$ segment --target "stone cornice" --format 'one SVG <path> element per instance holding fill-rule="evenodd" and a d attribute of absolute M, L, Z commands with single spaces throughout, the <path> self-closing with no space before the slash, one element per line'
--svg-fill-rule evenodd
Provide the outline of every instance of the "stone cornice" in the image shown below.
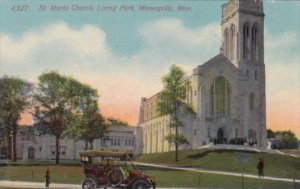
<path fill-rule="evenodd" d="M 220 23 L 222 24 L 226 22 L 231 18 L 237 14 L 238 13 L 242 13 L 255 16 L 264 17 L 265 15 L 264 13 L 260 12 L 258 12 L 250 10 L 243 9 L 240 9 L 236 10 L 229 15 L 223 18 L 222 22 Z"/>

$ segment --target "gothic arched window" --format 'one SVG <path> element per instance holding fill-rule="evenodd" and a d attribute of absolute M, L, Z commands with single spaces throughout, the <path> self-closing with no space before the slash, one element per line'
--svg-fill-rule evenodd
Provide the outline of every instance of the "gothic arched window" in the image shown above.
<path fill-rule="evenodd" d="M 233 25 L 231 25 L 230 30 L 230 45 L 229 54 L 230 60 L 233 60 L 234 51 L 234 47 L 235 43 L 234 44 L 235 30 L 235 26 Z"/>
<path fill-rule="evenodd" d="M 255 104 L 255 96 L 252 92 L 249 97 L 249 108 L 250 110 L 254 110 Z"/>
<path fill-rule="evenodd" d="M 225 37 L 224 41 L 225 43 L 224 48 L 225 52 L 225 56 L 228 57 L 229 53 L 229 31 L 226 27 L 224 35 Z"/>
<path fill-rule="evenodd" d="M 249 34 L 249 24 L 247 23 L 245 23 L 243 29 L 243 56 L 244 58 L 248 58 L 249 54 L 249 37 L 250 39 Z"/>
<path fill-rule="evenodd" d="M 211 115 L 216 116 L 222 116 L 229 115 L 230 113 L 230 102 L 231 92 L 229 82 L 222 76 L 218 76 L 220 77 L 217 77 L 211 88 L 210 96 L 211 106 Z"/>
<path fill-rule="evenodd" d="M 238 61 L 240 57 L 239 53 L 240 53 L 239 47 L 240 49 L 240 46 L 239 41 L 240 41 L 239 37 L 239 33 L 237 33 L 236 47 L 236 57 Z"/>
<path fill-rule="evenodd" d="M 254 24 L 252 27 L 252 40 L 251 44 L 252 50 L 251 48 L 252 52 L 251 50 L 252 54 L 250 55 L 252 55 L 252 59 L 257 60 L 258 58 L 257 54 L 258 52 L 258 28 L 257 24 Z"/>

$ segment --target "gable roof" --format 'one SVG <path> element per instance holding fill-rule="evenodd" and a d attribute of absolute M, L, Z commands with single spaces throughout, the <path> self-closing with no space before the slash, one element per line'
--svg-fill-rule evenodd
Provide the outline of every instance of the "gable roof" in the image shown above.
<path fill-rule="evenodd" d="M 198 66 L 198 68 L 199 70 L 204 69 L 206 69 L 216 64 L 224 63 L 225 64 L 233 70 L 237 70 L 237 68 L 233 65 L 231 61 L 227 59 L 228 58 L 223 55 L 223 54 L 219 54 L 217 55 L 201 65 Z"/>

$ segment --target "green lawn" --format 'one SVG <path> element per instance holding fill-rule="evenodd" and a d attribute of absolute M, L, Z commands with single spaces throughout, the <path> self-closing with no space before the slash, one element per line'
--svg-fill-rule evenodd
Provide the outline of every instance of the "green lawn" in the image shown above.
<path fill-rule="evenodd" d="M 16 166 L 0 167 L 0 180 L 6 180 L 27 181 L 40 182 L 44 182 L 44 177 L 46 169 L 49 168 L 50 173 L 51 181 L 57 183 L 61 183 L 80 184 L 82 181 L 84 177 L 83 171 L 81 167 L 79 166 L 61 166 L 53 165 L 45 166 L 47 165 L 33 166 L 28 165 L 24 166 Z"/>
<path fill-rule="evenodd" d="M 259 158 L 263 158 L 265 163 L 265 175 L 270 176 L 289 178 L 294 178 L 295 174 L 297 179 L 300 179 L 300 158 L 299 158 L 277 154 L 260 153 L 254 152 L 243 151 L 221 150 L 217 150 L 199 149 L 197 150 L 187 150 L 179 152 L 179 162 L 176 164 L 174 161 L 175 152 L 171 152 L 152 154 L 146 154 L 141 156 L 137 158 L 137 161 L 153 163 L 158 163 L 176 165 L 184 166 L 189 167 L 197 167 L 205 169 L 218 170 L 228 171 L 233 172 L 242 172 L 242 167 L 245 173 L 257 174 L 256 165 Z M 243 163 L 243 159 L 246 160 Z"/>
<path fill-rule="evenodd" d="M 159 169 L 155 169 L 148 167 L 145 171 L 145 173 L 153 177 L 156 182 L 158 187 L 187 187 L 218 188 L 241 188 L 242 184 L 242 178 L 240 177 L 227 176 L 212 174 L 207 174 L 197 173 L 185 171 L 174 171 Z M 45 170 L 49 167 L 52 182 L 59 183 L 77 184 L 81 184 L 82 180 L 84 177 L 81 166 L 60 166 L 52 165 L 44 166 L 46 165 L 34 166 L 27 165 L 25 166 L 16 166 L 0 167 L 0 180 L 13 180 L 24 181 L 43 182 L 44 178 Z M 292 183 L 273 181 L 267 181 L 260 179 L 252 179 L 244 178 L 244 187 L 248 189 L 252 188 L 258 189 L 262 188 L 266 189 L 294 189 L 295 187 Z M 296 187 L 299 188 L 300 184 Z"/>
<path fill-rule="evenodd" d="M 223 175 L 209 174 L 196 173 L 185 171 L 181 171 L 159 170 L 146 170 L 146 174 L 153 176 L 159 187 L 175 187 L 206 188 L 227 188 L 233 189 L 242 188 L 242 177 L 225 176 Z M 244 178 L 244 188 L 250 189 L 257 189 L 261 188 L 268 189 L 294 189 L 294 184 L 290 183 L 274 181 L 269 181 L 258 179 L 254 179 Z M 297 188 L 299 188 L 300 184 L 297 184 Z"/>

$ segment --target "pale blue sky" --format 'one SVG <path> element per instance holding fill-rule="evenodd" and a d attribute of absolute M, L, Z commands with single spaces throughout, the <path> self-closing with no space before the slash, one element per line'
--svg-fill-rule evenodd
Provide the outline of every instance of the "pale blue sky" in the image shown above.
<path fill-rule="evenodd" d="M 142 41 L 136 34 L 137 30 L 140 25 L 157 19 L 166 18 L 176 18 L 182 20 L 185 25 L 192 28 L 203 26 L 211 22 L 216 22 L 220 23 L 221 13 L 221 5 L 227 0 L 208 0 L 182 1 L 178 0 L 164 1 L 156 0 L 152 1 L 138 0 L 87 0 L 83 1 L 77 0 L 24 0 L 1 0 L 0 17 L 0 32 L 9 34 L 15 37 L 21 36 L 25 31 L 31 30 L 35 30 L 49 24 L 59 21 L 63 21 L 73 28 L 79 28 L 84 25 L 89 24 L 97 26 L 107 33 L 108 41 L 114 53 L 125 55 L 134 54 L 142 45 Z M 277 34 L 287 30 L 292 31 L 300 31 L 300 12 L 299 14 L 300 5 L 299 1 L 281 1 L 267 0 L 264 5 L 266 17 L 265 18 L 265 25 L 271 34 Z M 49 11 L 41 12 L 37 10 L 40 5 L 45 5 L 48 7 L 52 5 L 66 5 L 70 6 L 75 4 L 96 6 L 101 5 L 133 5 L 137 6 L 142 5 L 153 5 L 158 6 L 171 5 L 174 7 L 181 5 L 191 6 L 194 11 L 186 12 L 170 12 L 172 13 L 143 12 L 137 11 L 128 13 L 119 11 L 115 12 L 93 11 L 65 11 L 59 12 Z M 10 9 L 15 5 L 30 5 L 30 11 L 16 13 Z"/>

